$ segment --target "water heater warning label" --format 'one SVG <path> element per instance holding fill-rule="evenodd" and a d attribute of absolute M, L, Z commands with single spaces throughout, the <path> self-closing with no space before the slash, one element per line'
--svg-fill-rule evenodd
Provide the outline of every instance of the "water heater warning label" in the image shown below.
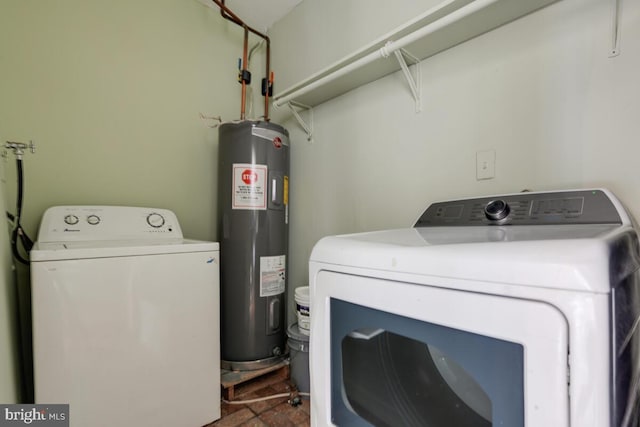
<path fill-rule="evenodd" d="M 232 209 L 267 210 L 267 188 L 266 186 L 268 169 L 266 165 L 246 164 L 233 164 L 233 178 Z"/>
<path fill-rule="evenodd" d="M 260 297 L 264 297 L 282 294 L 285 292 L 286 264 L 286 258 L 284 254 L 279 256 L 274 256 L 260 257 Z"/>

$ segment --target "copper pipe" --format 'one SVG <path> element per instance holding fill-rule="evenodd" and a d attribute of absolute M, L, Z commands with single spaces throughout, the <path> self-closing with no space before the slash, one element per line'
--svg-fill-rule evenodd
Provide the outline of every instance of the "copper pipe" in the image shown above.
<path fill-rule="evenodd" d="M 266 39 L 266 73 L 265 77 L 266 81 L 265 88 L 265 92 L 264 99 L 265 97 L 264 110 L 264 117 L 265 121 L 269 122 L 269 89 L 273 82 L 273 78 L 271 74 L 270 67 L 270 41 L 268 37 Z"/>
<path fill-rule="evenodd" d="M 220 9 L 221 16 L 226 19 L 244 28 L 245 32 L 244 41 L 242 71 L 246 71 L 248 46 L 248 33 L 249 31 L 264 39 L 267 43 L 266 62 L 266 73 L 265 78 L 267 82 L 266 86 L 265 103 L 265 112 L 264 117 L 265 121 L 269 121 L 269 110 L 268 106 L 269 100 L 269 83 L 272 82 L 270 67 L 270 41 L 269 37 L 248 26 L 224 4 L 224 0 L 212 0 Z M 241 113 L 241 120 L 244 120 L 245 116 L 246 90 L 246 83 L 242 80 Z"/>
<path fill-rule="evenodd" d="M 242 75 L 246 69 L 246 65 L 248 61 L 248 29 L 245 25 L 244 30 L 243 57 L 242 62 Z M 243 75 L 241 78 L 241 83 L 242 87 L 241 94 L 241 112 L 240 119 L 245 121 L 246 99 L 246 82 Z"/>
<path fill-rule="evenodd" d="M 268 41 L 269 41 L 268 36 L 262 33 L 247 25 L 224 4 L 224 0 L 212 0 L 215 4 L 219 6 L 221 10 L 221 16 L 228 20 L 229 20 L 240 26 L 245 27 L 251 32 L 260 37 Z"/>
<path fill-rule="evenodd" d="M 239 25 L 244 27 L 245 25 L 243 21 L 228 8 L 226 7 L 225 2 L 224 0 L 211 0 L 218 5 L 220 9 L 220 13 L 222 17 L 235 23 Z"/>

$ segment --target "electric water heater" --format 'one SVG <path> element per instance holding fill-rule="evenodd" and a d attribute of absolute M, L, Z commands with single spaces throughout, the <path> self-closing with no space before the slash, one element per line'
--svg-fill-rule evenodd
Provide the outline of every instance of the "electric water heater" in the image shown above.
<path fill-rule="evenodd" d="M 289 202 L 288 197 L 289 173 L 289 132 L 279 125 L 263 121 L 241 121 L 222 124 L 219 128 L 219 174 L 218 183 L 221 259 L 221 344 L 222 367 L 235 370 L 249 370 L 276 364 L 282 359 L 285 351 L 285 314 L 286 300 Z"/>

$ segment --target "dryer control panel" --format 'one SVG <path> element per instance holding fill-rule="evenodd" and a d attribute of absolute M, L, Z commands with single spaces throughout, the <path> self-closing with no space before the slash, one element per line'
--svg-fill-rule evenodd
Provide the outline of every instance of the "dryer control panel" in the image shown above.
<path fill-rule="evenodd" d="M 48 209 L 43 216 L 38 235 L 38 241 L 42 243 L 78 241 L 139 240 L 162 241 L 184 238 L 175 213 L 169 210 L 156 208 L 113 206 L 56 206 Z"/>
<path fill-rule="evenodd" d="M 413 227 L 448 226 L 501 225 L 544 225 L 567 224 L 623 224 L 618 208 L 604 190 L 579 190 L 577 191 L 566 191 L 535 193 L 527 192 L 489 197 L 466 199 L 434 203 L 428 207 Z"/>

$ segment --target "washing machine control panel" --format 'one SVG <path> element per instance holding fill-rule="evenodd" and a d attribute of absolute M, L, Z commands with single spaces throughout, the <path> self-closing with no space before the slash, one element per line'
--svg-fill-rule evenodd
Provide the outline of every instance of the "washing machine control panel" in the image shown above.
<path fill-rule="evenodd" d="M 466 199 L 435 203 L 429 206 L 416 223 L 414 227 L 445 226 L 496 225 L 543 225 L 566 224 L 621 224 L 622 220 L 616 206 L 603 190 L 579 190 L 575 191 L 534 193 L 527 192 L 489 197 Z"/>
<path fill-rule="evenodd" d="M 74 225 L 78 224 L 79 220 L 79 219 L 76 215 L 70 214 L 66 215 L 65 214 L 64 221 L 65 223 L 69 225 Z"/>
<path fill-rule="evenodd" d="M 163 216 L 156 212 L 152 212 L 154 213 L 150 213 L 147 217 L 147 222 L 151 227 L 156 228 L 160 228 L 165 224 L 165 220 Z"/>
<path fill-rule="evenodd" d="M 176 216 L 172 211 L 166 209 L 116 206 L 57 206 L 48 209 L 43 216 L 38 235 L 38 242 L 94 241 L 109 240 L 153 240 L 182 239 L 183 235 Z"/>

